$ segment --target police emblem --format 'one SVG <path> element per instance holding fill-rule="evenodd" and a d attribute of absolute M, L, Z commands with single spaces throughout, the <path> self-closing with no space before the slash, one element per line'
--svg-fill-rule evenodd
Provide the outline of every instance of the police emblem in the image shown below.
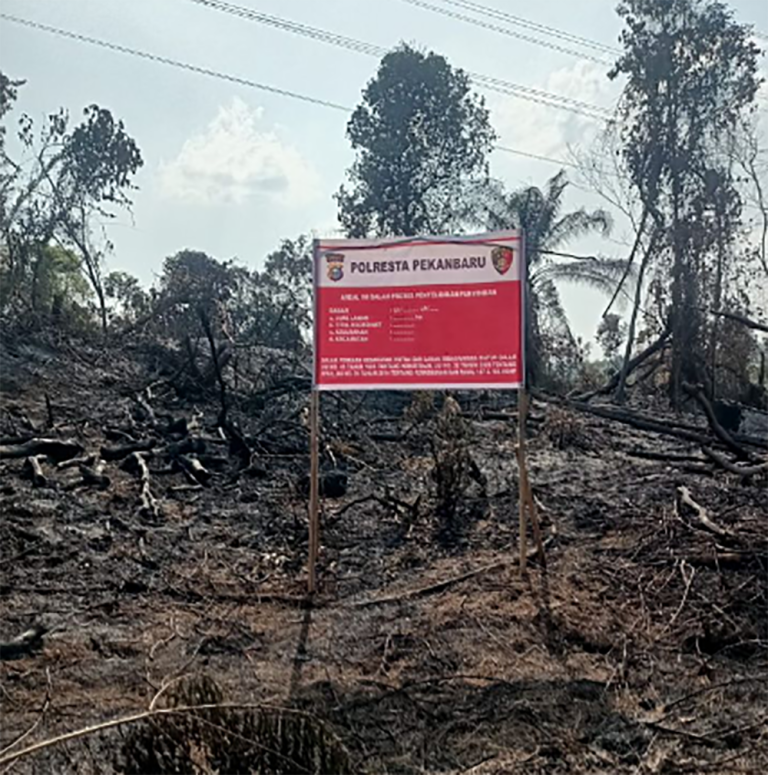
<path fill-rule="evenodd" d="M 336 282 L 342 279 L 344 275 L 344 265 L 345 257 L 343 254 L 335 253 L 326 253 L 325 256 L 327 263 L 327 275 L 330 280 Z"/>
<path fill-rule="evenodd" d="M 514 256 L 514 252 L 513 249 L 505 247 L 495 247 L 491 253 L 491 260 L 496 271 L 501 275 L 505 275 L 512 265 Z"/>

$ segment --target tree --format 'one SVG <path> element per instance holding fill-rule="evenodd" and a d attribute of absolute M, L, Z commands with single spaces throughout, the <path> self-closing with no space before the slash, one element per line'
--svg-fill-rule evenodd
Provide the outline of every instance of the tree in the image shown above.
<path fill-rule="evenodd" d="M 13 81 L 0 71 L 0 122 L 4 119 L 6 115 L 10 112 L 17 97 L 18 87 L 23 85 L 23 81 Z M 7 184 L 16 166 L 6 154 L 5 145 L 6 127 L 0 123 L 0 203 L 1 204 L 5 201 Z"/>
<path fill-rule="evenodd" d="M 140 284 L 137 278 L 125 272 L 119 271 L 113 271 L 104 278 L 104 289 L 105 297 L 113 302 L 112 312 L 113 318 L 124 324 L 131 325 L 149 313 L 151 300 L 149 294 Z"/>
<path fill-rule="evenodd" d="M 128 195 L 134 176 L 143 163 L 137 144 L 127 133 L 122 122 L 115 120 L 109 110 L 93 105 L 84 110 L 84 121 L 70 130 L 68 114 L 63 110 L 49 116 L 38 131 L 31 116 L 22 115 L 18 124 L 18 135 L 22 156 L 18 161 L 7 156 L 4 145 L 0 145 L 0 235 L 5 249 L 9 289 L 5 295 L 6 304 L 16 299 L 23 306 L 35 305 L 35 299 L 19 299 L 18 294 L 23 286 L 21 280 L 26 274 L 39 275 L 36 265 L 45 260 L 45 249 L 51 245 L 76 252 L 81 268 L 97 296 L 102 328 L 107 331 L 107 307 L 102 278 L 103 254 L 111 248 L 106 239 L 100 246 L 93 235 L 94 219 L 114 217 L 114 209 L 131 207 Z M 0 119 L 9 112 L 19 84 L 0 74 Z"/>
<path fill-rule="evenodd" d="M 603 317 L 598 327 L 596 334 L 596 338 L 603 350 L 604 357 L 612 371 L 615 371 L 621 347 L 626 337 L 626 325 L 618 314 L 610 313 Z"/>
<path fill-rule="evenodd" d="M 57 245 L 34 245 L 35 260 L 26 264 L 24 273 L 16 272 L 12 283 L 10 276 L 9 255 L 7 249 L 0 249 L 0 310 L 6 305 L 12 287 L 29 303 L 25 322 L 34 325 L 61 326 L 65 321 L 71 327 L 83 327 L 92 313 L 93 293 L 81 270 L 81 260 L 75 253 Z"/>
<path fill-rule="evenodd" d="M 350 188 L 342 186 L 336 196 L 339 207 L 339 219 L 349 237 L 405 235 L 443 232 L 456 227 L 459 216 L 459 204 L 466 188 L 487 175 L 486 159 L 495 138 L 483 100 L 472 93 L 467 73 L 451 67 L 445 58 L 434 53 L 423 53 L 403 44 L 383 58 L 376 76 L 364 89 L 362 102 L 355 110 L 348 124 L 347 133 L 357 157 L 348 174 Z"/>
<path fill-rule="evenodd" d="M 579 346 L 571 331 L 557 288 L 557 282 L 573 282 L 588 285 L 610 293 L 626 269 L 626 262 L 614 259 L 564 260 L 553 255 L 571 240 L 590 233 L 608 234 L 611 228 L 611 220 L 608 213 L 600 209 L 590 211 L 582 208 L 563 214 L 563 196 L 569 183 L 565 173 L 561 171 L 549 180 L 543 190 L 532 186 L 508 193 L 497 183 L 491 187 L 482 206 L 482 219 L 489 230 L 518 228 L 525 231 L 525 257 L 528 286 L 526 317 L 526 355 L 529 379 L 533 385 L 546 378 L 545 371 L 553 372 L 555 353 L 574 361 L 580 360 Z M 545 352 L 549 353 L 551 363 L 545 369 Z"/>
<path fill-rule="evenodd" d="M 658 304 L 665 307 L 672 326 L 672 361 L 671 398 L 679 406 L 683 381 L 704 382 L 712 389 L 716 339 L 707 336 L 706 310 L 725 301 L 728 276 L 736 260 L 735 241 L 741 227 L 741 198 L 736 185 L 729 147 L 752 105 L 760 82 L 757 73 L 758 48 L 750 41 L 751 29 L 735 22 L 732 14 L 722 3 L 705 0 L 623 0 L 618 10 L 626 25 L 622 35 L 624 51 L 609 76 L 627 78 L 621 103 L 619 129 L 627 171 L 644 207 L 643 229 L 648 229 L 647 247 L 639 275 L 642 282 L 646 266 L 652 273 L 651 285 Z M 627 355 L 628 361 L 635 326 L 631 323 Z"/>
<path fill-rule="evenodd" d="M 152 302 L 154 326 L 180 342 L 187 342 L 204 334 L 201 324 L 201 316 L 205 319 L 215 337 L 238 347 L 259 346 L 294 349 L 303 345 L 303 334 L 310 323 L 311 265 L 309 240 L 303 236 L 296 240 L 284 240 L 279 249 L 268 256 L 263 271 L 251 271 L 233 261 L 220 261 L 200 251 L 184 250 L 166 259 L 160 281 Z"/>
<path fill-rule="evenodd" d="M 261 306 L 272 308 L 274 320 L 271 324 L 273 330 L 263 332 L 264 336 L 285 346 L 296 347 L 301 341 L 302 335 L 308 333 L 311 324 L 312 296 L 312 243 L 308 237 L 301 235 L 296 240 L 284 239 L 276 250 L 266 257 L 264 272 L 257 273 L 257 277 L 264 290 L 264 299 Z"/>

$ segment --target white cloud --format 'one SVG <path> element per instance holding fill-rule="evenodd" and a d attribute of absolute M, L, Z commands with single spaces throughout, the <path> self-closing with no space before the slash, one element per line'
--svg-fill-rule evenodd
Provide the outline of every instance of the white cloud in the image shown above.
<path fill-rule="evenodd" d="M 250 108 L 243 100 L 235 97 L 229 105 L 220 107 L 218 113 L 205 130 L 186 140 L 174 160 L 160 163 L 158 174 L 162 192 L 168 198 L 200 204 L 242 204 L 254 196 L 263 196 L 285 206 L 301 206 L 317 200 L 320 190 L 319 174 L 297 149 L 282 140 L 275 128 L 265 130 L 261 128 L 263 110 Z"/>
<path fill-rule="evenodd" d="M 492 120 L 499 136 L 499 144 L 530 153 L 568 160 L 568 146 L 586 147 L 590 145 L 603 125 L 600 121 L 578 113 L 545 106 L 536 102 L 494 95 L 487 100 L 492 113 Z M 534 84 L 535 88 L 585 103 L 609 109 L 614 105 L 620 91 L 617 83 L 609 81 L 606 74 L 609 68 L 581 60 L 571 66 L 551 72 L 543 84 Z"/>

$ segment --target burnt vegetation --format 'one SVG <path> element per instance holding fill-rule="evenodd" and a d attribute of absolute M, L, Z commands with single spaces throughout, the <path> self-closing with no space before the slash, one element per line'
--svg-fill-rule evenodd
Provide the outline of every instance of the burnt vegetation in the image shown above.
<path fill-rule="evenodd" d="M 509 191 L 488 176 L 487 156 L 494 138 L 488 112 L 467 76 L 441 57 L 402 46 L 385 57 L 348 125 L 357 158 L 336 198 L 349 237 L 522 227 L 526 233 L 529 474 L 544 543 L 529 550 L 527 573 L 518 571 L 517 401 L 514 395 L 488 392 L 323 393 L 320 443 L 321 541 L 318 594 L 307 598 L 312 294 L 310 239 L 286 239 L 255 268 L 187 248 L 166 259 L 153 287 L 105 267 L 112 249 L 97 224 L 130 206 L 142 154 L 124 124 L 98 105 L 87 108 L 79 125 L 57 112 L 41 126 L 15 111 L 24 84 L 0 73 L 0 727 L 0 771 L 338 773 L 762 773 L 768 769 L 768 399 L 766 391 L 766 234 L 755 111 L 758 53 L 750 33 L 722 5 L 696 0 L 622 1 L 623 53 L 611 74 L 625 90 L 600 146 L 614 150 L 610 182 L 589 151 L 582 158 L 581 181 L 630 213 L 634 231 L 624 258 L 578 257 L 567 253 L 572 239 L 609 233 L 612 221 L 605 209 L 564 209 L 568 178 L 560 172 L 543 186 Z M 573 334 L 558 291 L 564 281 L 604 290 L 607 305 L 596 335 L 600 358 Z"/>

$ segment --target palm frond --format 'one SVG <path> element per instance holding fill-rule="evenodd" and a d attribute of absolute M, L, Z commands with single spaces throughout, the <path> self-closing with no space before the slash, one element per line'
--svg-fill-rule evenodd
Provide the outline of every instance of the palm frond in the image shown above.
<path fill-rule="evenodd" d="M 581 284 L 594 288 L 607 294 L 612 294 L 627 271 L 627 261 L 623 259 L 603 259 L 584 261 L 579 260 L 563 263 L 550 262 L 540 268 L 532 278 L 532 283 L 548 282 L 568 282 Z M 636 271 L 633 266 L 628 273 L 627 280 L 631 283 L 635 283 L 637 276 Z"/>
<path fill-rule="evenodd" d="M 534 303 L 540 330 L 568 337 L 573 338 L 567 314 L 563 306 L 558 289 L 551 279 L 543 278 L 534 290 Z"/>
<path fill-rule="evenodd" d="M 608 235 L 612 228 L 613 222 L 609 213 L 601 208 L 593 211 L 587 211 L 584 207 L 577 210 L 570 212 L 552 224 L 551 229 L 547 232 L 544 246 L 549 249 L 555 248 L 568 240 L 577 238 L 593 232 L 597 232 L 604 236 Z"/>

